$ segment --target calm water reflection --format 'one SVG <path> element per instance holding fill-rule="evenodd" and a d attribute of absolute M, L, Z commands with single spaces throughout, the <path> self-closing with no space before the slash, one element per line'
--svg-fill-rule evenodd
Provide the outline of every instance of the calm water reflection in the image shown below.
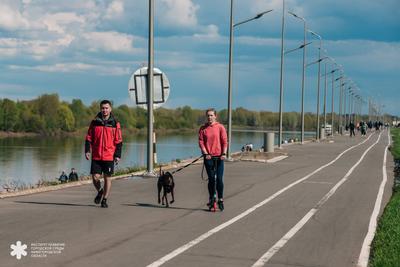
<path fill-rule="evenodd" d="M 12 138 L 0 139 L 0 184 L 9 181 L 21 181 L 30 184 L 35 184 L 39 179 L 53 180 L 57 178 L 64 169 L 68 174 L 73 166 L 81 176 L 89 173 L 90 162 L 85 159 L 84 154 L 84 137 L 69 137 L 65 138 L 53 137 L 28 137 L 26 138 Z M 181 159 L 200 156 L 200 152 L 197 143 L 197 133 L 191 134 L 167 135 L 157 136 L 157 152 L 158 162 L 166 163 L 176 159 Z M 121 161 L 117 168 L 122 168 L 146 165 L 146 136 L 124 136 L 124 142 Z M 238 151 L 246 143 L 253 143 L 255 148 L 261 148 L 263 141 L 263 137 L 262 133 L 240 133 L 234 132 L 233 135 L 232 151 Z"/>

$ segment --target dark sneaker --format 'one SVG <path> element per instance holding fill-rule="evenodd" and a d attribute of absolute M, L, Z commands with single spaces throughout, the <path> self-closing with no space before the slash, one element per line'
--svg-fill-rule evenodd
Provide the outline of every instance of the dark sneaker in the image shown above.
<path fill-rule="evenodd" d="M 213 205 L 214 199 L 209 199 L 209 202 L 207 204 L 208 207 L 211 207 Z"/>
<path fill-rule="evenodd" d="M 224 204 L 223 200 L 218 200 L 218 207 L 222 212 L 224 209 Z"/>
<path fill-rule="evenodd" d="M 101 201 L 103 196 L 103 189 L 100 189 L 100 191 L 98 191 L 98 193 L 94 200 L 95 205 L 96 204 L 100 204 Z"/>
<path fill-rule="evenodd" d="M 216 201 L 213 199 L 208 202 L 210 203 L 207 203 L 207 205 L 209 209 L 209 211 L 215 211 L 216 209 Z"/>
<path fill-rule="evenodd" d="M 107 199 L 102 198 L 104 199 L 101 201 L 101 207 L 104 208 L 108 208 Z"/>

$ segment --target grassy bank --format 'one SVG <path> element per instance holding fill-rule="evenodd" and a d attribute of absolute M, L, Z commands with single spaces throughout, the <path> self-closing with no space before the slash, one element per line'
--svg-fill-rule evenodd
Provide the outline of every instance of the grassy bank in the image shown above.
<path fill-rule="evenodd" d="M 400 267 L 400 187 L 398 182 L 395 182 L 393 189 L 393 194 L 383 213 L 382 217 L 380 218 L 375 236 L 371 246 L 370 267 Z M 393 140 L 391 151 L 396 163 L 395 172 L 395 178 L 400 179 L 400 128 L 390 130 Z"/>

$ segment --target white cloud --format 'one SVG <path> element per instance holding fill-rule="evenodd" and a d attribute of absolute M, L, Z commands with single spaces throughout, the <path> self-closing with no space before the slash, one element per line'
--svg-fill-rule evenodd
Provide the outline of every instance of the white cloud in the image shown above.
<path fill-rule="evenodd" d="M 26 40 L 15 38 L 0 38 L 0 55 L 5 56 L 24 56 L 28 55 L 37 60 L 42 60 L 51 56 L 57 53 L 64 48 L 69 46 L 72 41 L 73 41 L 74 37 L 70 35 L 65 35 L 64 37 L 57 39 L 53 41 L 33 40 Z"/>
<path fill-rule="evenodd" d="M 166 24 L 170 26 L 181 27 L 192 27 L 197 26 L 197 18 L 196 13 L 199 8 L 199 5 L 195 5 L 191 0 L 162 0 L 166 8 L 161 12 L 160 16 L 160 20 L 161 20 L 163 24 Z"/>
<path fill-rule="evenodd" d="M 272 9 L 276 12 L 282 10 L 283 3 L 282 0 L 253 0 L 251 5 L 251 11 L 254 13 L 258 13 L 265 10 Z M 286 0 L 285 3 L 285 9 L 288 10 L 294 11 L 300 13 L 300 14 L 297 15 L 302 15 L 301 13 L 303 10 L 302 6 L 305 5 L 296 0 Z M 249 5 L 246 0 L 245 5 Z"/>
<path fill-rule="evenodd" d="M 2 28 L 8 30 L 25 29 L 29 27 L 29 21 L 25 18 L 23 17 L 18 8 L 20 7 L 16 6 L 7 5 L 7 3 L 2 3 L 0 6 L 0 28 Z"/>
<path fill-rule="evenodd" d="M 193 35 L 195 38 L 200 39 L 203 41 L 207 40 L 208 41 L 221 41 L 221 36 L 220 36 L 218 27 L 215 25 L 212 24 L 207 26 L 203 29 L 203 33 Z"/>
<path fill-rule="evenodd" d="M 345 70 L 349 67 L 353 70 L 357 70 L 357 72 L 374 73 L 392 73 L 393 70 L 400 69 L 400 42 L 383 42 L 364 40 L 346 40 L 344 41 L 331 41 L 327 43 L 333 56 L 338 62 L 343 64 Z M 340 56 L 335 56 L 335 54 L 340 54 Z"/>
<path fill-rule="evenodd" d="M 73 23 L 85 24 L 85 20 L 83 17 L 71 12 L 62 12 L 60 13 L 48 14 L 42 20 L 44 25 L 46 25 L 47 29 L 54 32 L 61 34 L 65 34 L 65 27 Z"/>
<path fill-rule="evenodd" d="M 124 10 L 124 5 L 123 1 L 119 0 L 114 0 L 116 1 L 111 2 L 106 11 L 105 19 L 112 19 L 116 17 L 120 17 L 123 14 Z"/>
<path fill-rule="evenodd" d="M 97 65 L 78 62 L 74 63 L 61 63 L 50 65 L 26 66 L 14 65 L 10 65 L 8 69 L 15 70 L 27 70 L 45 72 L 56 73 L 54 72 L 61 73 L 83 73 L 87 72 L 100 74 L 104 75 L 119 76 L 129 75 L 132 71 L 127 67 L 123 67 L 108 65 Z"/>
<path fill-rule="evenodd" d="M 252 1 L 254 2 L 251 9 L 254 12 L 252 13 L 257 13 L 265 9 L 275 9 L 273 10 L 281 9 L 282 7 L 282 0 L 256 0 Z"/>
<path fill-rule="evenodd" d="M 266 38 L 247 36 L 240 36 L 236 38 L 237 40 L 236 42 L 241 44 L 259 46 L 271 46 L 276 47 L 281 45 L 281 39 L 275 38 Z"/>
<path fill-rule="evenodd" d="M 133 36 L 131 35 L 121 33 L 113 31 L 108 32 L 91 32 L 87 33 L 82 37 L 87 40 L 86 45 L 89 47 L 89 51 L 102 51 L 100 50 L 111 52 L 134 52 L 133 45 Z"/>
<path fill-rule="evenodd" d="M 16 48 L 6 48 L 0 47 L 0 54 L 1 56 L 10 57 L 16 56 L 18 51 Z"/>

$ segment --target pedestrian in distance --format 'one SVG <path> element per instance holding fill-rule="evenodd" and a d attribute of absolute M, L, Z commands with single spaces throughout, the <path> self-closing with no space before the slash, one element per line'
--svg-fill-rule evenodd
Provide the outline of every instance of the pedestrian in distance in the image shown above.
<path fill-rule="evenodd" d="M 350 137 L 355 136 L 355 127 L 354 122 L 351 121 L 349 124 L 350 133 Z"/>
<path fill-rule="evenodd" d="M 64 170 L 63 170 L 59 178 L 59 180 L 61 183 L 65 183 L 68 182 L 68 178 Z"/>
<path fill-rule="evenodd" d="M 224 170 L 224 161 L 226 156 L 228 140 L 226 131 L 223 125 L 217 122 L 217 113 L 215 109 L 211 108 L 206 110 L 207 121 L 199 130 L 199 146 L 204 158 L 204 164 L 208 178 L 208 184 L 209 200 L 208 204 L 209 210 L 215 211 L 217 196 L 218 198 L 218 206 L 221 211 L 224 210 L 223 194 L 224 188 L 223 178 Z"/>
<path fill-rule="evenodd" d="M 367 125 L 366 122 L 363 121 L 359 124 L 361 124 L 361 134 L 362 136 L 366 136 L 367 129 Z"/>
<path fill-rule="evenodd" d="M 116 165 L 120 161 L 122 146 L 122 136 L 120 124 L 113 115 L 112 110 L 112 103 L 108 100 L 103 100 L 100 104 L 100 111 L 92 121 L 90 124 L 85 141 L 85 156 L 88 161 L 91 157 L 91 172 L 93 184 L 97 191 L 97 194 L 94 200 L 95 204 L 101 203 L 101 207 L 106 208 L 108 207 L 107 201 L 111 188 L 111 178 L 110 178 L 114 171 L 114 162 Z M 104 187 L 101 186 L 101 174 L 104 178 Z"/>
<path fill-rule="evenodd" d="M 71 168 L 71 171 L 68 177 L 69 181 L 78 181 L 79 178 L 77 173 L 75 169 L 76 168 Z"/>

